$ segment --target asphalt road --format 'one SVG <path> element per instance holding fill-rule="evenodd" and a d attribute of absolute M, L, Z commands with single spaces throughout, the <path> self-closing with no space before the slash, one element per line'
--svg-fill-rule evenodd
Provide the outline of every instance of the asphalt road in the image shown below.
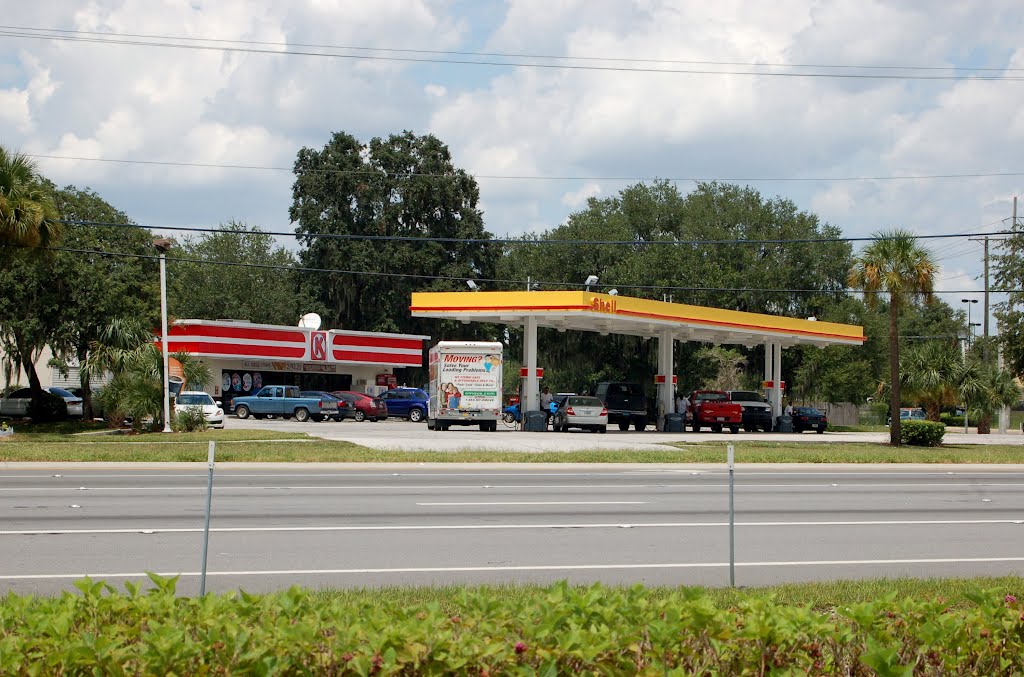
<path fill-rule="evenodd" d="M 725 585 L 728 581 L 727 472 L 708 466 L 476 466 L 458 465 L 358 466 L 310 465 L 220 466 L 216 469 L 207 589 L 274 590 L 294 584 L 327 587 L 503 582 L 598 581 L 617 583 Z M 742 466 L 736 470 L 736 580 L 739 585 L 861 577 L 989 575 L 1024 572 L 1024 467 L 933 466 L 785 467 Z M 0 590 L 53 594 L 87 573 L 119 585 L 148 571 L 184 575 L 178 589 L 187 594 L 197 592 L 207 474 L 204 465 L 121 466 L 21 465 L 0 466 Z"/>
<path fill-rule="evenodd" d="M 653 426 L 644 431 L 610 429 L 605 435 L 573 430 L 568 433 L 543 432 L 539 433 L 518 431 L 499 422 L 497 432 L 480 432 L 476 427 L 453 427 L 447 431 L 429 431 L 424 423 L 413 423 L 399 419 L 374 422 L 357 422 L 353 420 L 298 423 L 293 420 L 269 420 L 239 419 L 231 415 L 226 422 L 227 429 L 246 429 L 305 433 L 327 439 L 348 441 L 375 449 L 456 451 L 463 450 L 538 451 L 562 451 L 604 449 L 656 450 L 675 442 L 720 442 L 724 445 L 732 441 L 747 440 L 795 441 L 818 443 L 837 441 L 848 442 L 889 442 L 888 432 L 827 432 L 821 435 L 810 432 L 799 434 L 763 433 L 718 433 L 706 432 L 666 433 L 656 432 Z M 966 444 L 1024 444 L 1024 438 L 1019 431 L 992 435 L 963 434 L 961 430 L 949 428 L 945 439 L 947 443 Z"/>

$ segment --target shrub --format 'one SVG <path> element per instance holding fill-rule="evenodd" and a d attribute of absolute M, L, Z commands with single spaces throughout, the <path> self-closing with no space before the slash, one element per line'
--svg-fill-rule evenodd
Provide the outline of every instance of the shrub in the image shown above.
<path fill-rule="evenodd" d="M 404 606 L 390 599 L 325 599 L 299 588 L 267 596 L 232 594 L 187 598 L 175 596 L 176 580 L 151 576 L 156 588 L 147 592 L 128 582 L 126 594 L 88 578 L 76 584 L 82 594 L 45 597 L 8 595 L 0 600 L 0 674 L 177 674 L 494 675 L 517 674 L 858 674 L 1021 674 L 1024 669 L 1024 620 L 1021 602 L 1002 589 L 969 594 L 973 607 L 952 608 L 942 600 L 897 600 L 895 594 L 829 611 L 782 604 L 770 597 L 748 596 L 732 609 L 719 609 L 703 592 L 687 588 L 660 599 L 641 586 L 622 588 L 557 584 L 525 599 L 486 589 L 465 589 L 449 608 L 435 601 Z"/>
<path fill-rule="evenodd" d="M 62 421 L 68 419 L 67 405 L 64 399 L 54 394 L 47 391 L 43 391 L 42 396 L 39 402 L 33 402 L 29 407 L 28 414 L 34 423 L 38 423 L 58 421 Z"/>
<path fill-rule="evenodd" d="M 905 420 L 900 423 L 901 443 L 916 446 L 939 446 L 942 442 L 946 427 L 944 423 L 931 421 Z"/>
<path fill-rule="evenodd" d="M 198 406 L 189 406 L 178 412 L 176 414 L 172 412 L 173 422 L 173 429 L 178 432 L 189 432 L 204 431 L 209 427 L 202 408 Z"/>
<path fill-rule="evenodd" d="M 964 416 L 960 416 L 944 413 L 940 415 L 940 419 L 944 424 L 955 428 L 964 426 Z M 977 421 L 973 416 L 968 419 L 968 426 L 977 426 Z"/>

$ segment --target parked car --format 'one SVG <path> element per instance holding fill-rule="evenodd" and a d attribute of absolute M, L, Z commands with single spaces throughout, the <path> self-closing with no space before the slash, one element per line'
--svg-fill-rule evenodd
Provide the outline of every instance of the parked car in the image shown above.
<path fill-rule="evenodd" d="M 578 428 L 600 433 L 607 433 L 608 411 L 603 402 L 598 397 L 574 395 L 567 395 L 559 404 L 553 416 L 551 428 L 555 431 L 568 432 L 570 428 Z"/>
<path fill-rule="evenodd" d="M 388 406 L 384 400 L 372 397 L 366 394 L 352 391 L 332 391 L 332 395 L 346 401 L 348 405 L 347 409 L 352 411 L 350 417 L 359 422 L 366 420 L 374 422 L 388 417 Z"/>
<path fill-rule="evenodd" d="M 270 416 L 294 417 L 299 423 L 311 419 L 319 421 L 325 417 L 335 415 L 337 411 L 337 403 L 317 397 L 302 397 L 297 386 L 281 386 L 267 385 L 253 396 L 235 397 L 234 402 L 234 410 L 237 418 L 246 419 L 250 414 L 255 418 Z"/>
<path fill-rule="evenodd" d="M 771 406 L 760 393 L 753 391 L 731 390 L 726 392 L 730 401 L 739 403 L 742 407 L 742 424 L 745 432 L 755 432 L 760 429 L 766 432 L 771 432 L 773 428 L 773 419 Z"/>
<path fill-rule="evenodd" d="M 10 393 L 7 397 L 0 401 L 0 416 L 13 417 L 28 417 L 29 409 L 31 402 L 31 390 L 27 388 L 21 388 Z M 67 416 L 72 417 L 83 417 L 83 406 L 81 398 L 62 388 L 52 387 L 44 390 L 51 394 L 64 400 L 67 407 Z"/>
<path fill-rule="evenodd" d="M 692 392 L 689 397 L 690 405 L 685 420 L 690 422 L 694 432 L 700 432 L 702 427 L 709 427 L 714 433 L 720 433 L 726 426 L 734 434 L 738 433 L 743 414 L 742 407 L 739 403 L 730 401 L 726 392 L 722 391 L 701 390 Z"/>
<path fill-rule="evenodd" d="M 927 420 L 926 412 L 920 408 L 900 408 L 900 420 L 901 422 L 909 420 Z M 891 415 L 887 417 L 886 426 L 891 426 Z"/>
<path fill-rule="evenodd" d="M 342 407 L 342 401 L 337 397 L 331 393 L 324 391 L 300 391 L 300 397 L 317 398 L 327 405 L 322 410 L 323 417 L 313 419 L 317 421 L 334 419 L 339 421 L 341 420 L 340 411 Z M 333 408 L 330 404 L 333 403 Z"/>
<path fill-rule="evenodd" d="M 215 401 L 211 395 L 202 391 L 183 391 L 176 397 L 174 407 L 175 413 L 179 414 L 188 409 L 194 407 L 200 408 L 209 426 L 223 428 L 225 416 L 220 401 Z"/>
<path fill-rule="evenodd" d="M 388 416 L 403 417 L 415 423 L 424 420 L 428 407 L 429 395 L 423 390 L 418 388 L 400 387 L 391 389 L 381 394 L 378 399 L 385 401 Z"/>
<path fill-rule="evenodd" d="M 640 384 L 623 382 L 602 382 L 597 385 L 595 394 L 604 404 L 608 411 L 608 424 L 617 424 L 622 431 L 628 430 L 631 424 L 639 431 L 645 430 L 648 419 L 647 403 L 643 388 Z"/>
<path fill-rule="evenodd" d="M 792 419 L 793 432 L 797 433 L 801 433 L 807 430 L 814 430 L 819 434 L 823 434 L 827 428 L 828 422 L 825 413 L 815 408 L 807 407 L 793 407 Z"/>

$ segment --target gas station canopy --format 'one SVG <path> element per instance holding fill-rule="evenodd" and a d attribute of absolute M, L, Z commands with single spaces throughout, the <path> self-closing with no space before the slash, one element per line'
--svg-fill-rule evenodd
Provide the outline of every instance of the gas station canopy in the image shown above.
<path fill-rule="evenodd" d="M 413 316 L 516 325 L 523 325 L 527 318 L 535 319 L 537 326 L 552 327 L 560 331 L 571 330 L 654 337 L 667 333 L 676 340 L 752 346 L 773 342 L 785 347 L 799 345 L 862 345 L 865 339 L 862 327 L 857 326 L 706 307 L 581 291 L 524 291 L 520 292 L 433 292 L 413 293 L 410 309 Z"/>

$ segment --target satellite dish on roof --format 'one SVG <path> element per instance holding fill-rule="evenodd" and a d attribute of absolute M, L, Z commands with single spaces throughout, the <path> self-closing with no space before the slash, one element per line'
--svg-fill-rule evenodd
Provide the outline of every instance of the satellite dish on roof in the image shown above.
<path fill-rule="evenodd" d="M 298 324 L 299 327 L 306 328 L 316 331 L 321 327 L 322 320 L 319 314 L 315 313 L 308 313 L 302 316 Z"/>

